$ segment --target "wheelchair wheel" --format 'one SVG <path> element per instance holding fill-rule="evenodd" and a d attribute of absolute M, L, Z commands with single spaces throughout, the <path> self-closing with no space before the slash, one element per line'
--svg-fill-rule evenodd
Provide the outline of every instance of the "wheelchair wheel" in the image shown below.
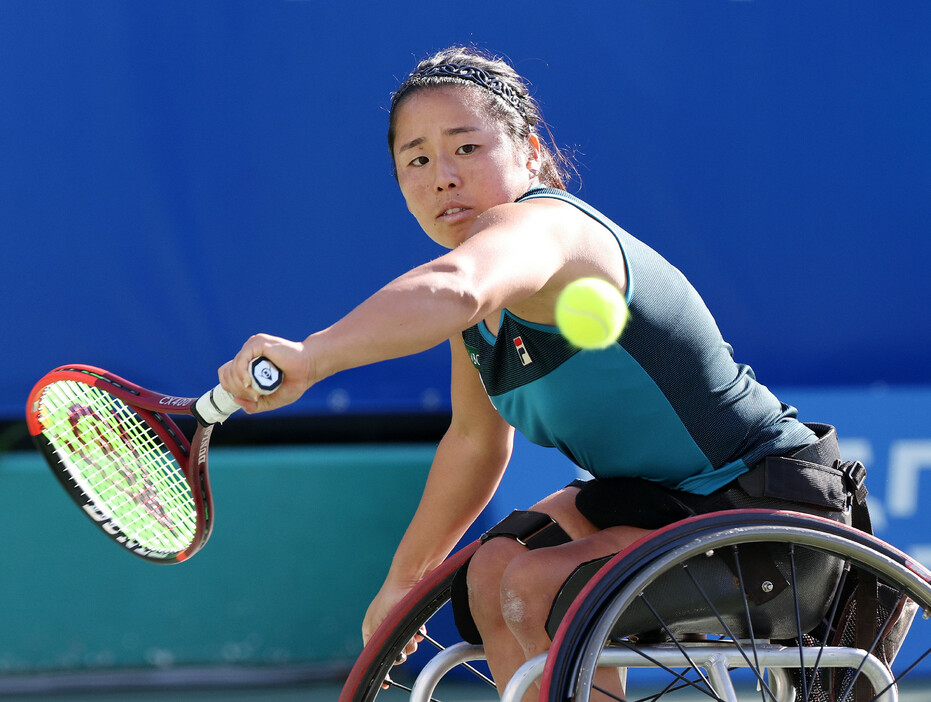
<path fill-rule="evenodd" d="M 409 700 L 410 688 L 405 683 L 410 674 L 406 674 L 405 668 L 421 667 L 429 654 L 446 650 L 448 645 L 460 641 L 441 643 L 430 635 L 430 621 L 448 614 L 451 582 L 458 568 L 469 559 L 479 545 L 477 541 L 453 555 L 415 587 L 382 624 L 370 640 L 354 665 L 340 694 L 339 702 L 368 702 L 376 700 Z M 395 666 L 401 651 L 424 624 L 430 637 L 420 644 L 417 651 L 408 662 Z M 463 662 L 468 668 L 469 677 L 482 679 L 489 687 L 488 699 L 497 699 L 497 693 L 489 675 Z M 381 688 L 387 682 L 387 689 Z"/>
<path fill-rule="evenodd" d="M 881 540 L 841 524 L 808 515 L 764 510 L 740 510 L 700 516 L 668 527 L 604 565 L 571 603 L 558 628 L 540 680 L 541 700 L 586 702 L 591 698 L 593 673 L 599 663 L 628 668 L 628 699 L 673 700 L 696 699 L 828 702 L 860 702 L 864 700 L 895 700 L 913 672 L 931 652 L 931 631 L 921 616 L 908 632 L 917 608 L 931 611 L 931 572 Z M 828 623 L 856 621 L 839 616 L 855 581 L 868 582 L 875 577 L 879 593 L 873 643 L 866 652 L 855 648 L 852 631 L 836 631 Z M 753 555 L 762 552 L 772 555 L 786 581 L 778 595 L 755 597 L 753 589 L 776 591 L 781 585 L 751 576 Z M 503 699 L 520 699 L 522 695 L 509 687 Z M 653 669 L 637 684 L 640 666 Z M 831 592 L 813 590 L 827 581 Z M 899 648 L 906 631 L 910 638 Z"/>

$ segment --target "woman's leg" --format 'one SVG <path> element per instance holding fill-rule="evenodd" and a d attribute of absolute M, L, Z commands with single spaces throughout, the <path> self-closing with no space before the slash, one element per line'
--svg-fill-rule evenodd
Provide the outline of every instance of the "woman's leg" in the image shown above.
<path fill-rule="evenodd" d="M 521 646 L 511 632 L 502 613 L 500 590 L 503 574 L 512 560 L 528 550 L 513 538 L 495 538 L 483 545 L 472 558 L 468 568 L 468 579 L 469 604 L 473 619 L 482 637 L 486 658 L 493 677 L 501 692 L 513 673 L 526 659 Z"/>
<path fill-rule="evenodd" d="M 568 487 L 533 506 L 534 511 L 544 512 L 557 521 L 573 541 L 559 546 L 530 550 L 509 538 L 495 538 L 483 545 L 474 556 L 468 570 L 470 605 L 474 619 L 485 643 L 486 656 L 495 679 L 501 688 L 525 660 L 549 649 L 550 641 L 545 626 L 552 603 L 564 582 L 579 564 L 618 552 L 646 534 L 648 530 L 622 526 L 599 530 L 577 511 L 574 500 L 579 488 Z M 622 693 L 616 671 L 601 671 L 596 677 L 596 684 L 620 697 Z"/>

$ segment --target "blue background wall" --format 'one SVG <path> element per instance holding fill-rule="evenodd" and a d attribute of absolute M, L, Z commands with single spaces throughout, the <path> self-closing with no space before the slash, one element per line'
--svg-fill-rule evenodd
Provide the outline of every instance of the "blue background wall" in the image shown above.
<path fill-rule="evenodd" d="M 716 0 L 700 3 L 651 0 L 462 4 L 449 8 L 419 2 L 215 1 L 171 2 L 4 0 L 0 5 L 0 332 L 5 373 L 0 374 L 0 421 L 20 421 L 28 389 L 46 370 L 69 361 L 97 364 L 160 391 L 193 395 L 215 383 L 215 369 L 257 330 L 298 339 L 336 320 L 383 283 L 441 252 L 415 227 L 391 177 L 384 137 L 389 93 L 423 55 L 453 43 L 471 43 L 505 55 L 530 79 L 558 144 L 576 153 L 581 179 L 572 188 L 678 265 L 701 291 L 738 356 L 807 419 L 837 423 L 848 455 L 868 462 L 878 533 L 931 565 L 931 540 L 922 506 L 931 496 L 931 368 L 925 268 L 931 257 L 931 39 L 931 6 L 923 2 Z M 384 473 L 386 449 L 360 447 L 352 456 L 221 453 L 214 478 L 225 523 L 199 561 L 165 572 L 131 560 L 84 524 L 32 454 L 7 454 L 0 463 L 0 490 L 17 509 L 6 513 L 4 562 L 22 564 L 0 578 L 0 594 L 19 605 L 1 635 L 0 672 L 70 667 L 159 664 L 161 650 L 175 663 L 284 662 L 353 657 L 363 608 L 379 583 L 429 460 L 429 446 L 400 452 Z M 300 418 L 448 411 L 447 351 L 437 348 L 418 357 L 345 373 L 320 384 L 284 414 Z M 136 640 L 114 639 L 131 617 L 91 598 L 100 625 L 91 629 L 48 605 L 59 579 L 67 578 L 78 601 L 97 592 L 94 571 L 78 569 L 83 559 L 135 593 L 166 586 L 207 591 L 197 641 L 170 636 L 179 613 L 140 626 Z M 553 454 L 522 443 L 488 521 L 570 480 L 572 468 Z M 288 482 L 310 505 L 292 504 L 274 533 L 301 536 L 299 548 L 279 537 L 270 550 L 263 532 L 278 503 L 271 493 L 252 503 L 251 471 Z M 293 553 L 340 568 L 361 553 L 374 560 L 352 574 L 352 593 Z M 242 561 L 261 558 L 268 590 L 228 587 Z M 335 528 L 337 518 L 354 525 L 376 514 L 385 519 L 374 545 L 370 533 Z M 398 487 L 391 500 L 352 498 L 379 481 Z M 24 527 L 27 514 L 69 538 L 51 546 L 43 533 Z M 349 631 L 329 652 L 313 649 L 314 640 Z M 301 597 L 314 578 L 323 582 L 315 599 Z"/>
<path fill-rule="evenodd" d="M 4 241 L 0 282 L 7 364 L 0 380 L 0 417 L 19 417 L 28 388 L 46 369 L 76 360 L 100 365 L 166 392 L 191 395 L 215 381 L 215 369 L 257 330 L 299 338 L 334 321 L 384 282 L 440 252 L 418 229 L 392 181 L 384 137 L 389 94 L 423 54 L 453 43 L 473 43 L 508 56 L 531 81 L 558 143 L 578 153 L 582 195 L 677 264 L 700 289 L 738 355 L 768 384 L 931 383 L 924 269 L 931 256 L 931 129 L 930 6 L 922 2 L 651 1 L 563 3 L 472 3 L 450 12 L 418 3 L 226 2 L 156 3 L 7 0 L 0 5 L 0 226 Z M 448 401 L 445 350 L 345 375 L 320 384 L 292 412 L 389 411 L 444 407 Z"/>

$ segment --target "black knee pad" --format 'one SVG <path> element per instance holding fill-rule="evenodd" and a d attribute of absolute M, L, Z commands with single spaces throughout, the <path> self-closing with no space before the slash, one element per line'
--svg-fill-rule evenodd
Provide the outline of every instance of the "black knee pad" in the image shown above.
<path fill-rule="evenodd" d="M 516 510 L 480 537 L 483 544 L 494 538 L 501 537 L 512 538 L 530 550 L 559 545 L 572 540 L 550 515 L 541 512 Z M 481 644 L 482 640 L 471 614 L 468 598 L 467 579 L 468 561 L 456 573 L 451 584 L 450 598 L 455 624 L 463 640 L 472 644 Z"/>

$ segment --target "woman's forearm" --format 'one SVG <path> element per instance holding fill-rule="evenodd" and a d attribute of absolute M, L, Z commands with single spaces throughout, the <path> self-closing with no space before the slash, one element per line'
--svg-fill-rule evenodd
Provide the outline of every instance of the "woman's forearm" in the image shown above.
<path fill-rule="evenodd" d="M 395 554 L 388 577 L 400 583 L 414 583 L 441 563 L 452 550 L 494 495 L 510 456 L 509 444 L 493 447 L 472 445 L 469 439 L 448 432 L 439 446 L 418 508 Z"/>
<path fill-rule="evenodd" d="M 446 269 L 436 263 L 422 266 L 396 279 L 375 293 L 335 324 L 305 339 L 306 351 L 313 356 L 318 380 L 340 371 L 380 361 L 414 354 L 436 346 L 475 322 L 482 310 L 467 281 L 467 277 L 462 271 Z"/>

